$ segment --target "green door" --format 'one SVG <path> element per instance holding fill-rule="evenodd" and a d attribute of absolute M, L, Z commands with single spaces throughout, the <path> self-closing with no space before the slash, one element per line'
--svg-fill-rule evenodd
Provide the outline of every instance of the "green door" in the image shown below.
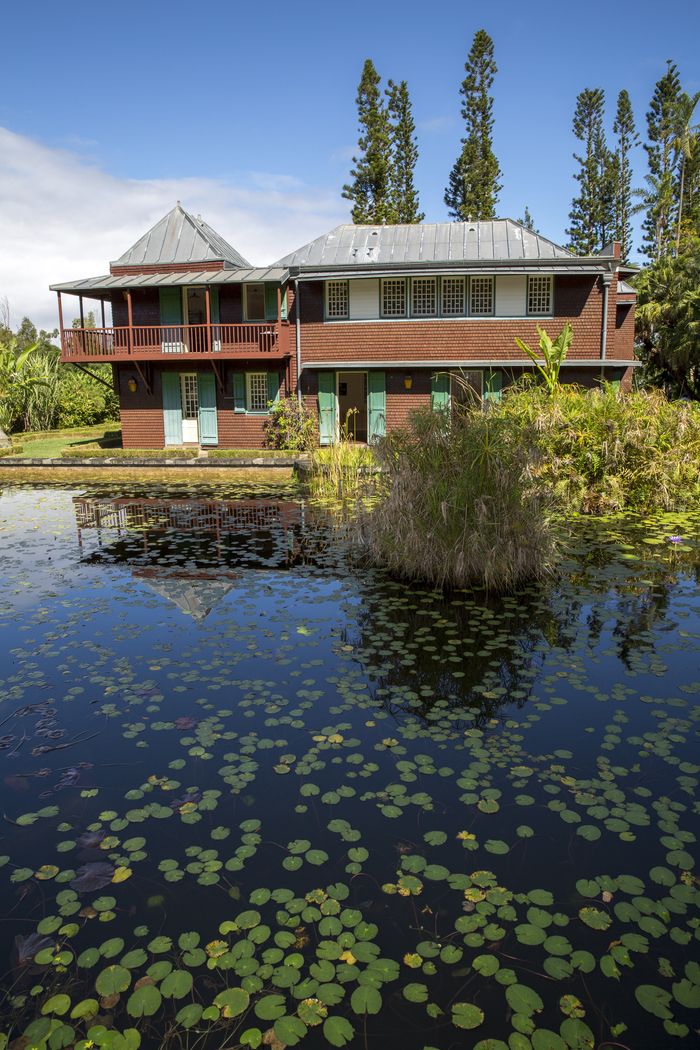
<path fill-rule="evenodd" d="M 450 375 L 446 372 L 434 373 L 431 377 L 431 410 L 436 411 L 445 410 L 449 409 L 450 403 Z"/>
<path fill-rule="evenodd" d="M 323 446 L 332 444 L 336 442 L 337 422 L 336 372 L 318 372 L 318 400 L 320 444 Z"/>
<path fill-rule="evenodd" d="M 213 373 L 199 372 L 197 376 L 199 437 L 201 446 L 218 445 L 218 432 L 215 378 Z"/>
<path fill-rule="evenodd" d="M 162 372 L 162 387 L 165 445 L 169 446 L 182 445 L 182 414 L 180 380 L 180 373 L 170 372 Z"/>
<path fill-rule="evenodd" d="M 386 385 L 384 372 L 370 371 L 368 375 L 368 443 L 372 444 L 386 435 Z"/>
<path fill-rule="evenodd" d="M 502 371 L 492 369 L 484 373 L 483 399 L 487 401 L 500 401 L 502 390 Z"/>

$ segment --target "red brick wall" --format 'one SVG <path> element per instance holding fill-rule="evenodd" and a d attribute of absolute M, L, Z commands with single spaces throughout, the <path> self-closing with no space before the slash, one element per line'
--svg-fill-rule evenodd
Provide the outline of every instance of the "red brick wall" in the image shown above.
<path fill-rule="evenodd" d="M 616 304 L 615 333 L 614 337 L 615 343 L 615 356 L 619 358 L 633 359 L 634 355 L 635 309 L 634 303 Z"/>
<path fill-rule="evenodd" d="M 554 320 L 514 319 L 335 322 L 326 323 L 323 319 L 323 282 L 307 282 L 300 285 L 301 307 L 301 346 L 303 363 L 316 361 L 425 360 L 513 360 L 521 354 L 515 343 L 516 335 L 533 346 L 538 344 L 537 323 L 543 324 L 555 335 L 568 320 L 574 328 L 574 340 L 568 359 L 600 358 L 603 296 L 600 280 L 594 275 L 555 276 Z M 616 275 L 609 290 L 607 337 L 607 357 L 632 356 L 630 352 L 618 354 L 616 344 Z"/>
<path fill-rule="evenodd" d="M 122 440 L 124 448 L 164 448 L 164 430 L 161 375 L 166 370 L 177 372 L 207 370 L 182 363 L 163 366 L 159 364 L 151 368 L 152 393 L 149 395 L 135 367 L 125 364 L 118 366 L 118 388 L 121 410 Z M 219 448 L 258 448 L 263 446 L 263 424 L 266 417 L 234 412 L 233 389 L 233 372 L 263 370 L 258 361 L 229 364 L 224 362 L 222 374 L 224 381 L 223 393 L 217 386 L 217 403 Z M 271 362 L 264 370 L 273 370 L 278 367 L 281 378 L 281 396 L 294 389 L 294 373 L 290 387 L 287 365 L 283 362 Z M 138 389 L 134 394 L 129 391 L 128 382 L 131 377 L 137 381 Z"/>

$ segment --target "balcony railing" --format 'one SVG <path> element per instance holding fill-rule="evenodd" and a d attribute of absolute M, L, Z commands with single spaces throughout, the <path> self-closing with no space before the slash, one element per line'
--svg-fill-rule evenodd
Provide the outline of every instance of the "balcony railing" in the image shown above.
<path fill-rule="evenodd" d="M 167 358 L 199 358 L 217 355 L 221 357 L 253 357 L 273 355 L 281 356 L 289 353 L 289 326 L 287 322 L 273 322 L 266 323 L 177 325 L 165 326 L 132 326 L 101 328 L 64 328 L 61 333 L 61 357 L 64 362 L 86 361 L 115 361 L 133 358 L 144 360 Z"/>

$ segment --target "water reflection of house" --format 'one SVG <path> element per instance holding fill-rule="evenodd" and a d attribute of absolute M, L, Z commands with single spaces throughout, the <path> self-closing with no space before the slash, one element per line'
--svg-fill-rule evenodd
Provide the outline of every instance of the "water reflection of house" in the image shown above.
<path fill-rule="evenodd" d="M 78 542 L 85 562 L 128 564 L 134 577 L 160 596 L 175 603 L 185 613 L 201 621 L 228 594 L 243 571 L 251 569 L 284 570 L 308 560 L 303 503 L 294 501 L 257 499 L 243 500 L 220 500 L 200 498 L 148 498 L 74 497 Z M 86 532 L 93 533 L 96 543 L 88 546 Z"/>

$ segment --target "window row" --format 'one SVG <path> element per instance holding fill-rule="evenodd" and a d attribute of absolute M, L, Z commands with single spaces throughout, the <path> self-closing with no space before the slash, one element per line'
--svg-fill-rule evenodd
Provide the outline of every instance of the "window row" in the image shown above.
<path fill-rule="evenodd" d="M 387 278 L 378 280 L 378 293 L 375 281 L 356 282 L 355 287 L 371 285 L 375 299 L 378 294 L 377 316 L 382 318 L 485 317 L 496 315 L 496 290 L 494 276 L 467 276 Z M 553 306 L 553 280 L 551 276 L 532 275 L 521 279 L 523 283 L 523 312 L 536 317 L 551 314 Z M 347 280 L 328 280 L 326 284 L 325 316 L 330 320 L 359 319 L 351 315 L 352 282 Z M 373 314 L 367 312 L 367 292 L 363 292 L 364 298 L 362 319 L 369 319 Z"/>

